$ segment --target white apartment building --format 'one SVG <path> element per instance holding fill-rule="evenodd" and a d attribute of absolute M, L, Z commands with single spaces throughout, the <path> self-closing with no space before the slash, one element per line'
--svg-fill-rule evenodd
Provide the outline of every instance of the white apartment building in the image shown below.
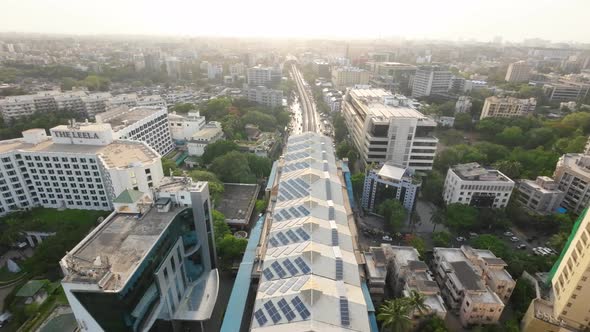
<path fill-rule="evenodd" d="M 73 124 L 68 126 L 63 125 L 52 128 L 50 137 L 43 129 L 31 129 L 24 132 L 22 138 L 0 141 L 0 216 L 13 211 L 39 206 L 53 208 L 108 210 L 112 209 L 111 201 L 127 188 L 150 192 L 151 188 L 158 185 L 163 175 L 159 154 L 143 142 L 117 140 L 109 124 Z"/>
<path fill-rule="evenodd" d="M 247 73 L 247 79 L 248 85 L 255 86 L 266 85 L 272 82 L 272 77 L 273 67 L 262 67 L 260 64 L 254 67 L 248 68 Z"/>
<path fill-rule="evenodd" d="M 507 206 L 513 189 L 516 183 L 498 170 L 489 168 L 485 168 L 474 162 L 475 163 L 460 164 L 452 167 L 448 170 L 444 185 L 443 198 L 446 204 L 459 203 L 479 207 L 484 207 L 503 208 Z"/>
<path fill-rule="evenodd" d="M 512 97 L 503 97 L 492 96 L 485 99 L 480 118 L 481 119 L 489 117 L 510 117 L 525 116 L 532 113 L 535 109 L 536 105 L 536 98 L 520 99 Z"/>
<path fill-rule="evenodd" d="M 551 178 L 546 176 L 538 176 L 535 181 L 526 179 L 518 180 L 517 190 L 519 191 L 518 200 L 522 205 L 535 212 L 541 214 L 549 214 L 554 213 L 561 203 L 566 193 L 558 189 L 558 183 Z"/>
<path fill-rule="evenodd" d="M 248 100 L 265 106 L 272 107 L 278 107 L 283 105 L 283 90 L 278 90 L 270 89 L 264 86 L 258 86 L 254 87 L 250 87 L 243 90 Z"/>
<path fill-rule="evenodd" d="M 109 107 L 109 102 L 112 97 L 111 93 L 105 92 L 100 93 L 96 93 L 83 96 L 81 98 L 85 108 L 86 114 L 89 118 L 94 118 L 97 113 L 101 113 L 106 111 Z"/>
<path fill-rule="evenodd" d="M 352 87 L 356 85 L 368 85 L 371 74 L 369 71 L 355 67 L 346 67 L 336 67 L 332 69 L 332 83 L 335 89 L 342 90 L 348 87 Z"/>
<path fill-rule="evenodd" d="M 526 62 L 527 61 L 519 61 L 517 62 L 511 63 L 508 67 L 506 75 L 505 80 L 509 82 L 528 82 L 530 75 L 530 68 Z"/>
<path fill-rule="evenodd" d="M 417 170 L 431 170 L 435 155 L 438 139 L 432 135 L 437 125 L 435 121 L 416 110 L 405 96 L 393 95 L 381 89 L 349 89 L 342 106 L 342 112 L 352 140 L 360 154 L 360 159 L 365 166 L 372 163 L 378 164 L 388 162 L 395 166 Z"/>
<path fill-rule="evenodd" d="M 331 112 L 340 112 L 343 99 L 343 95 L 340 91 L 326 88 L 324 88 L 322 92 L 323 98 L 323 99 L 330 108 Z"/>
<path fill-rule="evenodd" d="M 457 313 L 463 326 L 498 323 L 500 316 L 514 289 L 515 283 L 511 276 L 504 268 L 508 265 L 501 259 L 496 257 L 491 251 L 474 249 L 465 245 L 460 248 L 434 248 L 434 256 L 435 278 L 442 290 L 442 295 L 450 309 Z"/>
<path fill-rule="evenodd" d="M 167 57 L 165 60 L 165 64 L 166 70 L 168 77 L 172 78 L 173 79 L 180 79 L 181 67 L 181 63 L 179 59 L 175 57 Z"/>
<path fill-rule="evenodd" d="M 204 116 L 200 116 L 200 114 L 197 110 L 197 112 L 190 112 L 185 115 L 181 115 L 174 112 L 168 114 L 168 118 L 170 126 L 170 130 L 172 139 L 176 141 L 185 141 L 189 140 L 192 136 L 203 128 L 206 124 L 206 120 Z"/>
<path fill-rule="evenodd" d="M 207 70 L 207 77 L 209 80 L 213 80 L 219 78 L 221 78 L 223 74 L 223 68 L 222 64 L 220 64 L 208 63 Z"/>
<path fill-rule="evenodd" d="M 168 106 L 169 105 L 174 105 L 178 103 L 184 103 L 193 102 L 197 96 L 191 91 L 178 91 L 180 92 L 176 92 L 163 95 L 164 98 Z"/>
<path fill-rule="evenodd" d="M 86 97 L 87 93 L 83 91 L 73 91 L 71 92 L 63 93 L 55 95 L 55 100 L 58 111 L 67 111 L 81 114 L 85 114 L 85 106 L 83 102 L 82 97 Z"/>
<path fill-rule="evenodd" d="M 140 97 L 137 101 L 137 106 L 153 107 L 166 108 L 167 108 L 167 105 L 166 100 L 159 95 L 152 95 L 148 96 Z"/>
<path fill-rule="evenodd" d="M 129 94 L 120 94 L 115 96 L 109 100 L 109 109 L 117 108 L 123 106 L 129 107 L 133 107 L 137 106 L 138 98 L 137 94 L 133 93 Z"/>
<path fill-rule="evenodd" d="M 416 98 L 421 97 L 439 94 L 443 94 L 447 93 L 451 85 L 451 81 L 454 75 L 449 71 L 438 66 L 426 66 L 418 69 L 414 77 L 412 89 L 412 98 Z"/>
<path fill-rule="evenodd" d="M 590 155 L 571 153 L 565 154 L 558 160 L 553 177 L 558 184 L 558 189 L 566 193 L 560 205 L 560 206 L 576 214 L 581 214 L 584 209 L 590 204 Z"/>
<path fill-rule="evenodd" d="M 194 156 L 202 156 L 207 145 L 215 142 L 223 137 L 223 131 L 220 123 L 212 121 L 205 125 L 202 129 L 197 132 L 189 139 L 187 143 L 188 151 L 189 155 Z"/>
<path fill-rule="evenodd" d="M 160 154 L 165 155 L 174 149 L 174 142 L 172 141 L 168 119 L 168 113 L 166 108 L 158 107 L 134 107 L 132 108 L 120 107 L 103 113 L 96 115 L 96 123 L 106 123 L 110 124 L 115 135 L 118 139 L 133 140 L 141 141 L 146 143 Z"/>

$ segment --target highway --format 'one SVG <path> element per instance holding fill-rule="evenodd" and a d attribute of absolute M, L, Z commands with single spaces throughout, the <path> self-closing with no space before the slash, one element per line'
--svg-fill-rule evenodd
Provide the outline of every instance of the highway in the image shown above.
<path fill-rule="evenodd" d="M 310 94 L 312 92 L 307 89 L 302 75 L 298 68 L 293 64 L 291 69 L 292 75 L 296 83 L 300 98 L 302 111 L 302 132 L 312 131 L 313 132 L 321 132 L 321 128 L 319 126 L 318 116 L 312 96 Z"/>

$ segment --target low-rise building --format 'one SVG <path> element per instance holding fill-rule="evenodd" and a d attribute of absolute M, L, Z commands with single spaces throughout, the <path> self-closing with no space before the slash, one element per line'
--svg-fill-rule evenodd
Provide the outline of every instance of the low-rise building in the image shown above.
<path fill-rule="evenodd" d="M 278 137 L 275 133 L 269 132 L 262 132 L 256 136 L 255 140 L 245 141 L 237 141 L 235 142 L 242 151 L 252 153 L 260 157 L 271 157 L 276 151 L 280 144 Z"/>
<path fill-rule="evenodd" d="M 566 193 L 558 189 L 558 183 L 551 178 L 546 176 L 538 176 L 535 181 L 526 179 L 518 180 L 518 200 L 522 205 L 539 214 L 547 214 L 554 213 L 561 203 Z"/>
<path fill-rule="evenodd" d="M 390 163 L 386 163 L 381 166 L 377 166 L 366 171 L 362 197 L 362 207 L 369 211 L 374 212 L 383 201 L 390 199 L 394 199 L 400 201 L 405 208 L 409 211 L 413 210 L 421 183 L 413 177 L 413 172 L 411 169 L 398 167 Z"/>
<path fill-rule="evenodd" d="M 165 155 L 174 149 L 174 142 L 172 141 L 168 119 L 168 113 L 166 107 L 135 107 L 131 108 L 123 107 L 119 107 L 96 115 L 96 123 L 106 123 L 110 124 L 114 133 L 118 139 L 142 141 L 146 143 L 161 155 Z"/>
<path fill-rule="evenodd" d="M 458 113 L 469 113 L 471 110 L 472 104 L 471 97 L 465 96 L 460 96 L 457 101 L 455 105 L 455 112 Z"/>
<path fill-rule="evenodd" d="M 54 96 L 58 111 L 64 111 L 76 113 L 80 114 L 84 114 L 86 112 L 84 103 L 82 98 L 87 96 L 86 92 L 82 91 L 71 91 L 73 92 L 63 93 Z"/>
<path fill-rule="evenodd" d="M 187 143 L 188 151 L 189 155 L 194 156 L 202 156 L 207 145 L 215 142 L 223 137 L 223 131 L 220 123 L 212 121 L 207 124 L 190 138 Z"/>
<path fill-rule="evenodd" d="M 558 160 L 553 177 L 558 184 L 558 189 L 564 192 L 565 194 L 560 206 L 575 214 L 580 214 L 590 204 L 590 155 L 582 154 L 570 153 L 564 155 Z"/>
<path fill-rule="evenodd" d="M 348 87 L 352 87 L 356 85 L 368 85 L 370 77 L 370 72 L 360 68 L 356 67 L 337 67 L 332 69 L 331 77 L 333 85 L 335 89 L 341 90 Z"/>
<path fill-rule="evenodd" d="M 532 113 L 536 106 L 536 98 L 520 99 L 512 97 L 507 97 L 503 98 L 495 96 L 492 96 L 485 99 L 480 118 L 481 119 L 489 117 L 510 117 L 525 116 Z"/>
<path fill-rule="evenodd" d="M 159 95 L 152 95 L 148 96 L 140 97 L 137 101 L 137 106 L 152 107 L 167 108 L 167 104 L 165 100 Z"/>
<path fill-rule="evenodd" d="M 211 318 L 217 297 L 219 286 L 211 212 L 212 210 L 207 182 L 193 182 L 189 179 L 181 180 L 174 178 L 168 180 L 163 188 L 152 198 L 139 191 L 123 193 L 124 197 L 116 200 L 115 211 L 63 257 L 60 264 L 64 277 L 61 283 L 80 330 L 85 331 L 147 331 L 157 326 L 161 329 L 172 330 L 172 328 L 183 330 L 195 323 L 201 324 Z"/>
<path fill-rule="evenodd" d="M 433 263 L 435 271 L 435 278 L 442 290 L 442 295 L 449 307 L 458 315 L 463 326 L 498 323 L 503 310 L 515 286 L 515 282 L 505 268 L 507 264 L 501 259 L 496 257 L 491 251 L 474 249 L 465 245 L 460 248 L 434 248 L 434 258 Z"/>
<path fill-rule="evenodd" d="M 341 106 L 343 98 L 343 94 L 339 91 L 334 89 L 324 88 L 322 92 L 324 102 L 326 102 L 332 113 L 333 112 L 340 112 L 341 110 Z"/>
<path fill-rule="evenodd" d="M 168 113 L 168 117 L 172 139 L 178 142 L 183 141 L 189 140 L 192 136 L 204 127 L 206 123 L 206 120 L 204 116 L 200 116 L 200 112 L 190 112 L 185 115 L 177 114 L 176 112 Z"/>
<path fill-rule="evenodd" d="M 244 93 L 249 101 L 255 102 L 262 105 L 273 108 L 278 107 L 283 105 L 283 91 L 281 90 L 270 89 L 264 86 L 258 86 L 254 87 L 251 87 L 244 89 Z"/>
<path fill-rule="evenodd" d="M 588 94 L 590 90 L 590 84 L 588 83 L 577 82 L 565 80 L 561 80 L 553 83 L 544 84 L 543 88 L 550 101 L 566 102 L 569 101 L 577 101 L 585 98 Z"/>
<path fill-rule="evenodd" d="M 443 199 L 446 204 L 456 203 L 465 204 L 477 207 L 484 207 L 503 208 L 507 206 L 510 197 L 515 184 L 511 179 L 499 171 L 491 168 L 485 168 L 474 162 L 475 163 L 460 164 L 449 168 L 444 184 Z"/>
<path fill-rule="evenodd" d="M 109 109 L 117 108 L 123 106 L 130 108 L 133 107 L 137 106 L 138 99 L 137 94 L 133 93 L 129 94 L 120 94 L 115 96 L 109 100 Z"/>
<path fill-rule="evenodd" d="M 112 97 L 111 93 L 105 92 L 101 92 L 103 93 L 98 93 L 90 94 L 86 96 L 82 96 L 82 101 L 84 105 L 85 110 L 87 117 L 94 118 L 96 114 L 104 112 L 109 108 L 109 102 Z"/>

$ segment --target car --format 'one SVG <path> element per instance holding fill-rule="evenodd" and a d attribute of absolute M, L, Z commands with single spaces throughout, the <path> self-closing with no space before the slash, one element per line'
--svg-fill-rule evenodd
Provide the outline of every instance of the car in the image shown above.
<path fill-rule="evenodd" d="M 504 232 L 504 235 L 510 237 L 511 237 L 515 235 L 512 233 L 513 232 L 508 231 Z"/>
<path fill-rule="evenodd" d="M 12 319 L 12 315 L 10 312 L 6 311 L 0 315 L 0 327 L 2 327 L 8 323 Z"/>
<path fill-rule="evenodd" d="M 479 236 L 478 234 L 474 232 L 470 232 L 469 234 L 470 238 L 474 238 Z"/>
<path fill-rule="evenodd" d="M 383 242 L 384 241 L 391 242 L 393 240 L 390 236 L 386 235 L 382 237 Z"/>
<path fill-rule="evenodd" d="M 459 242 L 464 242 L 466 239 L 464 237 L 460 236 L 456 238 L 456 241 Z"/>
<path fill-rule="evenodd" d="M 510 238 L 510 241 L 515 242 L 517 242 L 521 240 L 517 237 L 513 236 Z"/>
<path fill-rule="evenodd" d="M 523 243 L 522 243 L 518 245 L 517 244 L 517 248 L 523 250 L 527 248 L 527 245 Z"/>

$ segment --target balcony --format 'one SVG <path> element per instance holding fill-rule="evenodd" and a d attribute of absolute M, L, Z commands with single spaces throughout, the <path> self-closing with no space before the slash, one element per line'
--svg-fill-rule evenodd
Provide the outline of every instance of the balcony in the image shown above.
<path fill-rule="evenodd" d="M 202 321 L 210 319 L 215 305 L 219 288 L 219 277 L 217 269 L 214 269 L 204 274 L 194 282 L 189 285 L 177 310 L 173 315 L 173 319 L 185 321 Z"/>

